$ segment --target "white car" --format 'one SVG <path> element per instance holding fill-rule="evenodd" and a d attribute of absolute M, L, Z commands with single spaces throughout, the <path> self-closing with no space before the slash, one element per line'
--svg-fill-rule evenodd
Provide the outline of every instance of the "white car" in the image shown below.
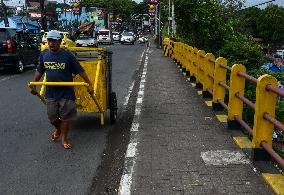
<path fill-rule="evenodd" d="M 79 46 L 85 46 L 98 47 L 98 42 L 95 38 L 87 36 L 79 36 L 79 37 L 76 41 L 76 45 Z"/>
<path fill-rule="evenodd" d="M 103 30 L 99 30 L 98 33 L 98 43 L 101 44 L 108 43 L 106 44 L 112 45 L 113 43 L 112 33 L 111 31 L 106 29 L 101 29 Z"/>
<path fill-rule="evenodd" d="M 127 32 L 125 32 L 121 34 L 121 36 L 120 40 L 121 44 L 128 43 L 130 43 L 134 45 L 135 41 L 135 37 L 134 37 L 133 33 Z"/>

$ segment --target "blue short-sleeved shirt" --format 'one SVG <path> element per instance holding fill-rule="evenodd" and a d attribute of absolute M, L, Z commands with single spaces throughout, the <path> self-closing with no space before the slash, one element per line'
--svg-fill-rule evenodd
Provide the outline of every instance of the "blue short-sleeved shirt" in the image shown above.
<path fill-rule="evenodd" d="M 61 48 L 58 52 L 54 52 L 50 50 L 46 50 L 41 53 L 39 60 L 39 64 L 37 70 L 42 74 L 46 71 L 47 81 L 50 82 L 72 82 L 73 78 L 72 74 L 78 74 L 84 72 L 84 70 L 80 64 L 77 60 L 69 51 L 62 49 Z M 45 98 L 52 98 L 56 100 L 63 99 L 75 100 L 75 95 L 73 87 L 58 87 L 50 86 L 46 87 Z"/>

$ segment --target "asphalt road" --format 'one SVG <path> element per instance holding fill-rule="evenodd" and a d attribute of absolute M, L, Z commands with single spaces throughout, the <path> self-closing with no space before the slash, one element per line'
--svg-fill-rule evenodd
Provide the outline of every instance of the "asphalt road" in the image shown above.
<path fill-rule="evenodd" d="M 92 114 L 80 113 L 76 122 L 72 125 L 69 136 L 69 140 L 75 146 L 70 150 L 66 150 L 62 148 L 60 142 L 54 143 L 51 140 L 51 135 L 54 129 L 48 122 L 45 107 L 35 96 L 31 96 L 27 87 L 27 83 L 33 79 L 33 74 L 34 70 L 28 70 L 18 76 L 0 71 L 0 89 L 1 93 L 0 110 L 0 116 L 1 120 L 0 127 L 0 194 L 89 194 L 92 186 L 97 185 L 93 183 L 96 176 L 96 172 L 101 163 L 103 152 L 106 146 L 107 136 L 111 128 L 109 122 L 108 113 L 106 116 L 106 124 L 103 128 L 99 124 L 99 114 Z M 113 51 L 113 89 L 117 94 L 118 98 L 119 114 L 123 106 L 123 102 L 129 87 L 133 80 L 133 76 L 135 72 L 139 67 L 139 59 L 144 49 L 144 45 L 124 45 L 116 44 L 108 48 Z"/>

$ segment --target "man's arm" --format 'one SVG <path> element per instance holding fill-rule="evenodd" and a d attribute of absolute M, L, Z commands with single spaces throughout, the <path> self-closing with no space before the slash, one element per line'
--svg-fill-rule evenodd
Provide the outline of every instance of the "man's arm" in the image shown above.
<path fill-rule="evenodd" d="M 42 75 L 37 69 L 35 72 L 34 78 L 34 82 L 37 82 L 41 79 Z M 30 92 L 34 95 L 38 94 L 37 93 L 36 90 L 36 86 L 30 86 L 30 90 L 31 88 Z"/>
<path fill-rule="evenodd" d="M 79 75 L 83 78 L 85 82 L 89 84 L 88 88 L 88 92 L 91 94 L 95 93 L 94 92 L 93 85 L 90 81 L 86 73 L 84 72 L 86 71 L 79 73 Z"/>

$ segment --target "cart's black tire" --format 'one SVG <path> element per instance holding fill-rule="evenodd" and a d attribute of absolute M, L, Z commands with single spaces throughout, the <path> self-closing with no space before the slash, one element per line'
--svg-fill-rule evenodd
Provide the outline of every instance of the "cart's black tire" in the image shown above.
<path fill-rule="evenodd" d="M 117 100 L 116 93 L 114 92 L 111 93 L 110 108 L 110 122 L 111 124 L 115 124 L 116 123 L 117 115 Z"/>
<path fill-rule="evenodd" d="M 19 59 L 16 63 L 15 67 L 14 68 L 15 73 L 20 74 L 24 71 L 24 64 L 22 59 Z"/>

